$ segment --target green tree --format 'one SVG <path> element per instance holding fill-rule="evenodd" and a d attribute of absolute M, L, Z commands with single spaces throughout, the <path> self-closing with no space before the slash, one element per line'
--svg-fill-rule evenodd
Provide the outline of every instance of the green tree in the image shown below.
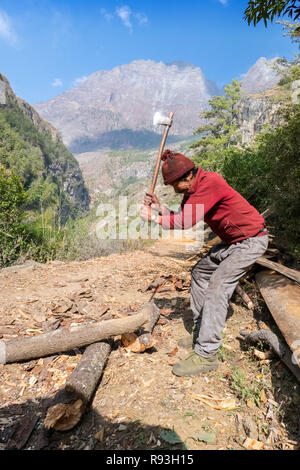
<path fill-rule="evenodd" d="M 300 135 L 300 105 L 294 105 L 286 109 L 285 124 L 272 131 L 266 131 L 258 135 L 252 146 L 244 149 L 236 147 L 227 149 L 222 172 L 226 180 L 255 206 L 258 210 L 262 211 L 268 207 L 273 206 L 275 211 L 271 225 L 275 227 L 278 237 L 289 250 L 299 257 L 300 249 L 299 237 L 300 227 Z"/>
<path fill-rule="evenodd" d="M 26 234 L 23 223 L 23 217 L 22 206 L 26 199 L 26 194 L 20 179 L 13 170 L 8 170 L 2 165 L 0 165 L 0 244 L 1 248 L 0 253 L 0 265 L 3 266 L 8 264 L 15 259 L 24 247 L 26 240 Z"/>
<path fill-rule="evenodd" d="M 300 79 L 300 56 L 298 52 L 294 57 L 294 60 L 290 61 L 284 58 L 280 58 L 273 64 L 272 68 L 281 76 L 281 79 L 278 84 L 286 89 L 290 89 L 291 84 L 295 81 Z M 299 51 L 300 49 L 300 22 L 292 23 L 288 21 L 280 21 L 276 22 L 283 26 L 283 36 L 286 36 L 290 38 L 292 42 L 297 43 Z"/>
<path fill-rule="evenodd" d="M 235 133 L 237 128 L 234 122 L 236 114 L 238 111 L 238 103 L 242 97 L 241 84 L 237 79 L 233 79 L 231 84 L 225 85 L 225 96 L 214 96 L 209 102 L 210 109 L 201 113 L 201 117 L 208 120 L 208 123 L 196 129 L 194 134 L 200 134 L 203 136 L 189 147 L 197 149 L 194 159 L 196 163 L 201 164 L 202 168 L 213 170 L 220 171 L 222 164 L 224 150 L 230 146 L 233 142 Z"/>
<path fill-rule="evenodd" d="M 262 20 L 267 28 L 268 21 L 272 22 L 274 18 L 278 18 L 286 15 L 295 21 L 300 15 L 300 11 L 299 0 L 251 0 L 248 2 L 248 6 L 244 12 L 244 18 L 246 21 L 247 19 L 249 26 L 252 22 L 254 26 Z"/>

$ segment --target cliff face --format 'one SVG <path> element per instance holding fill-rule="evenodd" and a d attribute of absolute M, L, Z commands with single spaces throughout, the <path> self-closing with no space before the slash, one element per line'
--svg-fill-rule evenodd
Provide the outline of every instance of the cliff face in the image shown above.
<path fill-rule="evenodd" d="M 149 146 L 157 145 L 158 139 L 151 141 L 151 137 L 161 133 L 161 129 L 154 128 L 152 123 L 154 112 L 159 111 L 167 114 L 171 111 L 175 112 L 175 117 L 172 129 L 172 136 L 183 136 L 192 135 L 195 128 L 199 126 L 199 113 L 207 107 L 207 103 L 211 96 L 219 93 L 217 86 L 212 82 L 206 79 L 200 68 L 189 64 L 176 62 L 167 65 L 163 63 L 149 60 L 139 60 L 107 71 L 103 70 L 93 74 L 78 86 L 46 102 L 34 104 L 35 109 L 46 119 L 59 129 L 66 145 L 76 153 L 99 150 L 105 148 L 116 148 L 119 143 L 119 148 L 144 147 L 150 142 Z"/>
<path fill-rule="evenodd" d="M 44 184 L 51 184 L 54 192 L 53 198 L 61 199 L 61 209 L 60 214 L 62 223 L 70 216 L 89 210 L 90 198 L 83 179 L 81 170 L 76 160 L 63 144 L 60 134 L 53 126 L 41 118 L 35 109 L 26 102 L 16 96 L 10 86 L 9 82 L 5 76 L 0 73 L 0 114 L 3 124 L 13 137 L 13 144 L 11 149 L 7 144 L 5 134 L 0 142 L 3 153 L 3 159 L 0 163 L 15 169 L 22 179 L 26 188 L 30 190 L 37 180 Z M 28 170 L 21 171 L 24 167 Z M 20 164 L 21 158 L 24 163 Z"/>
<path fill-rule="evenodd" d="M 274 129 L 281 124 L 282 120 L 280 113 L 282 106 L 282 101 L 278 100 L 279 88 L 275 86 L 274 88 L 263 93 L 250 95 L 245 97 L 240 101 L 238 113 L 235 122 L 238 128 L 238 133 L 241 138 L 242 143 L 248 145 L 255 139 L 256 135 L 260 133 L 263 130 L 264 126 L 268 126 L 272 129 Z"/>

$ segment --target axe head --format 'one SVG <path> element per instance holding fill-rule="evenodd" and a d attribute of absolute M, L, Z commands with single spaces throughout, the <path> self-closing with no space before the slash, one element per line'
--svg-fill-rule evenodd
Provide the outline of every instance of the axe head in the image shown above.
<path fill-rule="evenodd" d="M 153 124 L 154 126 L 159 125 L 163 125 L 171 127 L 172 123 L 172 118 L 168 117 L 170 116 L 165 116 L 160 112 L 159 111 L 155 113 L 153 119 Z"/>

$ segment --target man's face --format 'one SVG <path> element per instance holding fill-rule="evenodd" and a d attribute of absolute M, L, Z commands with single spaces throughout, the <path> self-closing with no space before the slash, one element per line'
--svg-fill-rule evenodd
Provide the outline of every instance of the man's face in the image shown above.
<path fill-rule="evenodd" d="M 190 172 L 186 177 L 184 180 L 176 180 L 175 182 L 171 183 L 171 185 L 176 193 L 180 194 L 185 193 L 188 191 L 192 184 L 194 179 L 193 176 L 192 172 Z"/>
<path fill-rule="evenodd" d="M 189 189 L 190 185 L 187 181 L 183 181 L 177 180 L 171 184 L 175 192 L 179 194 L 184 193 Z"/>

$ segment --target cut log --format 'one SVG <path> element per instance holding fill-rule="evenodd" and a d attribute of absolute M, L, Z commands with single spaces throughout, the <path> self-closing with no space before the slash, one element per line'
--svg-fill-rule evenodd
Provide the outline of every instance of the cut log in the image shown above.
<path fill-rule="evenodd" d="M 254 331 L 250 333 L 244 330 L 239 332 L 244 338 L 247 342 L 254 343 L 262 341 L 271 347 L 273 351 L 277 354 L 282 361 L 287 366 L 297 379 L 300 383 L 300 368 L 294 363 L 293 359 L 293 355 L 291 351 L 286 344 L 279 340 L 276 334 L 274 334 L 271 330 L 263 329 L 259 329 L 261 330 Z"/>
<path fill-rule="evenodd" d="M 0 341 L 0 363 L 3 364 L 42 357 L 60 352 L 67 351 L 94 343 L 110 337 L 132 332 L 137 330 L 142 327 L 142 333 L 147 335 L 151 332 L 159 317 L 159 308 L 152 302 L 146 304 L 134 315 L 114 320 L 110 320 L 93 323 L 87 326 L 77 327 L 66 327 L 57 329 L 57 330 L 33 336 Z"/>
<path fill-rule="evenodd" d="M 72 429 L 80 420 L 97 387 L 108 357 L 111 351 L 110 345 L 105 342 L 98 342 L 87 347 L 79 363 L 67 381 L 63 389 L 58 392 L 52 403 L 48 408 L 44 423 L 46 429 L 53 429 L 57 431 L 66 431 Z"/>
<path fill-rule="evenodd" d="M 280 273 L 286 277 L 290 279 L 295 281 L 300 284 L 300 272 L 280 264 L 272 261 L 264 257 L 260 257 L 256 262 L 258 264 L 265 267 Z"/>

